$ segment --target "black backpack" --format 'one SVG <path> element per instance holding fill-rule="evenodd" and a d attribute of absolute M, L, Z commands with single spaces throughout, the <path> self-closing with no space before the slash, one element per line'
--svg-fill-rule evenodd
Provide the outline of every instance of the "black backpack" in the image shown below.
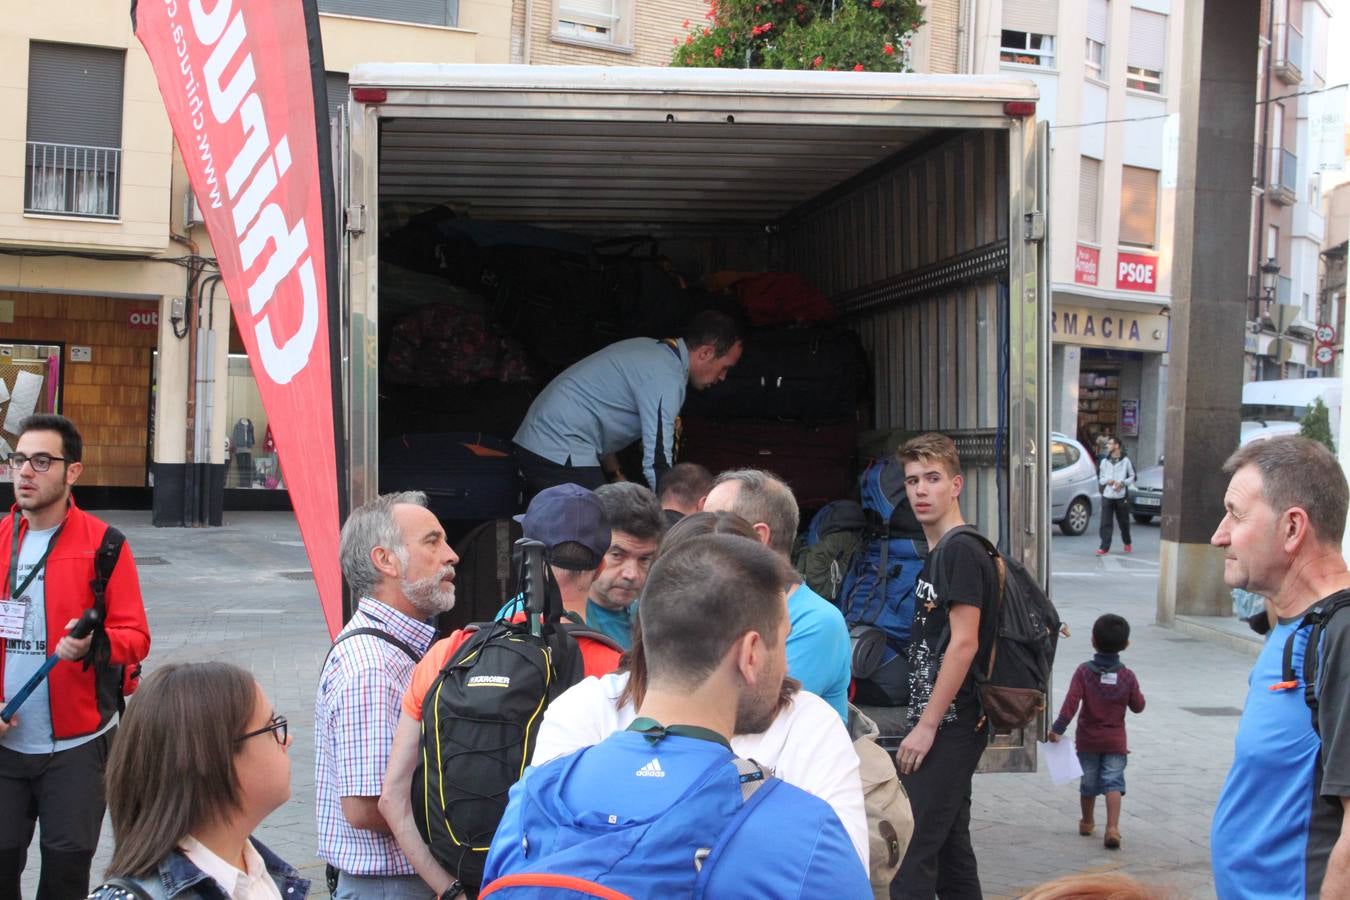
<path fill-rule="evenodd" d="M 599 641 L 618 650 L 617 644 L 603 634 L 564 622 L 557 584 L 532 579 L 530 572 L 544 570 L 542 562 L 530 562 L 528 548 L 522 576 L 527 621 L 519 624 L 501 621 L 468 625 L 469 636 L 451 656 L 424 697 L 418 760 L 411 787 L 413 814 L 420 833 L 439 863 L 466 885 L 480 886 L 488 849 L 507 803 L 508 792 L 529 764 L 544 711 L 555 698 L 584 677 L 584 662 L 577 639 Z"/>
<path fill-rule="evenodd" d="M 1337 612 L 1350 605 L 1350 591 L 1341 591 L 1319 602 L 1305 614 L 1299 625 L 1286 640 L 1283 652 L 1283 681 L 1281 686 L 1294 687 L 1299 683 L 1293 668 L 1293 658 L 1294 643 L 1298 633 L 1307 625 L 1311 627 L 1304 655 L 1302 678 L 1305 702 L 1310 711 L 1313 730 L 1320 738 L 1319 713 L 1319 701 L 1317 695 L 1317 682 L 1322 636 L 1327 625 Z"/>
<path fill-rule="evenodd" d="M 1014 729 L 1029 726 L 1046 707 L 1057 642 L 1063 625 L 1055 608 L 1042 588 L 1021 564 L 1003 556 L 989 540 L 974 527 L 966 525 L 953 530 L 976 537 L 996 564 L 999 580 L 998 602 L 995 611 L 995 637 L 985 669 L 973 672 L 984 716 L 996 729 Z"/>

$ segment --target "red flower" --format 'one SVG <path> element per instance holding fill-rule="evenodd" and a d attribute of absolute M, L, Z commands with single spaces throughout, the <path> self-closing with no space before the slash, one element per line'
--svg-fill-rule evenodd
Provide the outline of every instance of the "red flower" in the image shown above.
<path fill-rule="evenodd" d="M 714 48 L 713 53 L 714 57 L 720 59 L 723 55 L 723 49 L 720 45 Z"/>
<path fill-rule="evenodd" d="M 823 61 L 823 56 L 816 56 L 814 59 L 812 64 L 813 68 L 819 67 Z"/>
<path fill-rule="evenodd" d="M 884 45 L 883 52 L 887 55 L 893 55 L 895 51 L 893 45 L 889 43 Z"/>
<path fill-rule="evenodd" d="M 872 0 L 871 4 L 872 8 L 876 9 L 880 9 L 883 4 L 883 0 Z"/>
<path fill-rule="evenodd" d="M 864 66 L 860 63 L 855 65 L 853 70 L 856 72 L 864 71 Z"/>
<path fill-rule="evenodd" d="M 765 22 L 762 27 L 762 32 L 765 33 L 769 32 L 773 27 L 773 22 Z"/>
<path fill-rule="evenodd" d="M 693 42 L 693 35 L 686 35 L 685 45 L 691 45 Z"/>
<path fill-rule="evenodd" d="M 685 19 L 682 24 L 682 28 L 683 27 L 687 29 L 690 25 L 690 21 L 687 19 Z"/>
<path fill-rule="evenodd" d="M 679 42 L 678 38 L 672 38 L 672 41 L 673 45 L 678 46 Z"/>

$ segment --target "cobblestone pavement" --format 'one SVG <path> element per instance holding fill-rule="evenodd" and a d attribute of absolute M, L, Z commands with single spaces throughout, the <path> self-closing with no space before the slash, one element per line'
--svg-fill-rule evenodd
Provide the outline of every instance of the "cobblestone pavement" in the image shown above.
<path fill-rule="evenodd" d="M 1129 720 L 1131 753 L 1122 821 L 1123 849 L 1109 852 L 1101 846 L 1101 825 L 1093 839 L 1077 836 L 1077 785 L 1052 786 L 1046 773 L 980 775 L 975 780 L 972 829 L 985 891 L 988 897 L 1012 897 L 1046 879 L 1074 872 L 1117 870 L 1173 888 L 1186 896 L 1213 897 L 1207 850 L 1210 816 L 1228 764 L 1251 655 L 1154 626 L 1158 527 L 1135 527 L 1134 554 L 1095 557 L 1095 528 L 1077 539 L 1058 535 L 1053 540 L 1053 598 L 1074 635 L 1060 644 L 1056 681 L 1064 686 L 1076 665 L 1090 656 L 1090 628 L 1097 615 L 1109 611 L 1124 615 L 1133 624 L 1133 643 L 1123 658 L 1137 673 L 1148 702 L 1146 712 Z M 154 640 L 146 671 L 171 661 L 223 659 L 251 669 L 279 712 L 288 716 L 293 736 L 292 799 L 262 824 L 257 836 L 312 879 L 315 896 L 324 896 L 323 866 L 315 856 L 312 718 L 315 680 L 328 644 L 306 556 L 292 516 L 282 513 L 231 513 L 222 529 L 158 529 L 149 525 L 149 513 L 99 513 L 123 529 L 137 558 Z M 38 853 L 35 839 L 24 881 L 25 897 L 35 894 Z M 93 877 L 99 877 L 112 849 L 111 828 L 106 823 Z"/>

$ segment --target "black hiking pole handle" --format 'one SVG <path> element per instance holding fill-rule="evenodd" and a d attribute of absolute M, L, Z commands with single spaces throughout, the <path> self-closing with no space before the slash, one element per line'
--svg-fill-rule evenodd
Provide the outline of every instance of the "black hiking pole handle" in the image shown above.
<path fill-rule="evenodd" d="M 56 654 L 52 653 L 37 672 L 33 675 L 0 712 L 0 721 L 9 723 L 20 707 L 46 677 L 60 659 Z M 73 639 L 80 640 L 88 636 L 99 622 L 99 612 L 93 608 L 86 610 L 69 634 Z"/>
<path fill-rule="evenodd" d="M 532 635 L 539 636 L 542 631 L 542 621 L 546 603 L 546 581 L 544 567 L 544 552 L 546 548 L 542 542 L 521 537 L 514 545 L 521 550 L 521 589 L 523 596 L 523 604 Z"/>

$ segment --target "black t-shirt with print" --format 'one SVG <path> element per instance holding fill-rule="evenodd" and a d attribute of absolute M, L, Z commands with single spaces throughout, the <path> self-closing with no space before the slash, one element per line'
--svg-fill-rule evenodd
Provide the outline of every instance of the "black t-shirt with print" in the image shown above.
<path fill-rule="evenodd" d="M 973 673 L 976 667 L 987 664 L 989 651 L 993 643 L 998 585 L 997 568 L 982 543 L 973 535 L 948 533 L 930 552 L 915 587 L 915 612 L 909 648 L 911 698 L 907 718 L 911 727 L 918 721 L 928 704 L 950 638 L 949 607 L 954 603 L 981 607 L 978 649 L 970 671 L 943 719 L 943 723 L 954 722 L 958 715 L 972 712 L 977 708 Z"/>

